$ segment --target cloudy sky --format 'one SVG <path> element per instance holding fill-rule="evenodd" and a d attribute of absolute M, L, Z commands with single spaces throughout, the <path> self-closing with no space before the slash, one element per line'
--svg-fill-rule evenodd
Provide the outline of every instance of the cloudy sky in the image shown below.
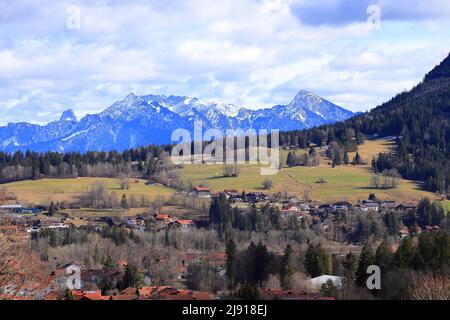
<path fill-rule="evenodd" d="M 216 0 L 157 0 L 153 1 L 83 0 L 62 1 L 46 0 L 0 0 L 0 125 L 21 121 L 44 123 L 57 119 L 65 109 L 72 108 L 78 116 L 101 111 L 130 92 L 138 94 L 174 94 L 232 103 L 243 107 L 256 108 L 288 103 L 300 89 L 310 90 L 353 111 L 369 110 L 399 92 L 408 89 L 421 80 L 426 72 L 450 53 L 450 2 L 446 0 Z"/>

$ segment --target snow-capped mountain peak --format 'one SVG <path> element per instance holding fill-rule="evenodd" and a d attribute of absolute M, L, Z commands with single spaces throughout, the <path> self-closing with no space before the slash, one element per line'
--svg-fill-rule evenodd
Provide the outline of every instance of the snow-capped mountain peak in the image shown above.
<path fill-rule="evenodd" d="M 64 111 L 61 116 L 59 121 L 77 121 L 77 118 L 74 113 L 72 109 L 67 109 L 69 110 Z"/>
<path fill-rule="evenodd" d="M 60 121 L 52 122 L 44 126 L 23 123 L 11 124 L 5 127 L 0 127 L 0 150 L 11 152 L 18 150 L 55 151 L 66 152 L 70 151 L 107 150 L 123 150 L 153 143 L 159 144 L 171 142 L 171 134 L 175 129 L 182 128 L 192 131 L 194 120 L 201 120 L 205 129 L 214 128 L 223 132 L 227 129 L 258 129 L 298 130 L 333 122 L 345 120 L 354 114 L 308 91 L 300 91 L 288 105 L 279 105 L 269 108 L 255 110 L 242 108 L 232 104 L 208 101 L 193 97 L 180 96 L 150 95 L 139 96 L 133 93 L 128 94 L 123 100 L 116 102 L 102 112 L 96 115 L 87 115 L 78 121 L 72 109 L 65 111 L 61 117 Z"/>
<path fill-rule="evenodd" d="M 334 104 L 326 100 L 314 93 L 304 90 L 300 90 L 291 102 L 287 105 L 286 110 L 293 112 L 299 113 L 299 114 L 311 112 L 327 121 L 335 119 L 335 121 L 339 121 L 349 117 L 354 114 L 353 113 Z"/>

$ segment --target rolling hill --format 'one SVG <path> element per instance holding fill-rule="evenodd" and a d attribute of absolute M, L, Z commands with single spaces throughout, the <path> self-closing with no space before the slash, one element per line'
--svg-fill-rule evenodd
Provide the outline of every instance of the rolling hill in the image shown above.
<path fill-rule="evenodd" d="M 283 133 L 281 139 L 290 143 L 297 142 L 300 147 L 305 147 L 305 144 L 311 142 L 318 145 L 336 143 L 349 152 L 356 151 L 357 145 L 364 143 L 364 136 L 375 136 L 379 137 L 394 136 L 397 146 L 394 150 L 379 155 L 374 165 L 377 172 L 392 169 L 397 169 L 405 179 L 424 181 L 424 188 L 430 191 L 450 194 L 450 66 L 450 55 L 425 76 L 423 81 L 409 91 L 401 93 L 385 103 L 363 114 L 355 116 L 343 122 L 330 125 L 326 125 L 308 130 Z"/>

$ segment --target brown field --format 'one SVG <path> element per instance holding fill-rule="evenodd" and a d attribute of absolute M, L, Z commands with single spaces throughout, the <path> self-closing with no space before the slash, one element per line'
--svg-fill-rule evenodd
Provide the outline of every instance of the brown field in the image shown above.
<path fill-rule="evenodd" d="M 88 191 L 93 184 L 99 181 L 105 183 L 108 190 L 112 192 L 116 192 L 118 196 L 124 194 L 128 196 L 134 195 L 138 198 L 144 196 L 154 200 L 158 196 L 168 196 L 173 194 L 173 190 L 163 186 L 145 186 L 145 180 L 139 179 L 132 179 L 131 188 L 128 190 L 122 190 L 119 185 L 117 179 L 109 178 L 77 178 L 75 179 L 45 179 L 33 181 L 22 181 L 0 185 L 0 187 L 10 193 L 14 193 L 19 201 L 26 203 L 33 204 L 48 205 L 49 202 L 53 201 L 57 202 L 68 201 L 68 202 L 76 200 L 76 197 Z"/>
<path fill-rule="evenodd" d="M 370 193 L 374 193 L 381 199 L 393 199 L 399 202 L 416 202 L 425 196 L 433 200 L 438 198 L 433 194 L 420 189 L 420 183 L 401 179 L 399 188 L 387 190 L 370 188 L 370 179 L 373 174 L 370 160 L 381 152 L 391 151 L 395 146 L 395 142 L 391 138 L 369 139 L 363 144 L 359 146 L 358 153 L 368 164 L 359 166 L 343 165 L 332 168 L 329 164 L 330 160 L 322 156 L 319 167 L 295 167 L 291 168 L 283 167 L 275 176 L 260 176 L 260 166 L 250 165 L 240 165 L 240 177 L 223 177 L 223 165 L 207 165 L 203 164 L 193 165 L 186 165 L 181 171 L 185 181 L 191 181 L 195 184 L 201 184 L 209 186 L 214 191 L 221 191 L 225 189 L 236 189 L 248 191 L 263 191 L 262 182 L 266 179 L 272 180 L 274 186 L 269 193 L 284 192 L 302 198 L 305 190 L 311 191 L 313 201 L 322 202 L 331 202 L 345 200 L 354 202 L 360 199 L 365 199 Z M 280 150 L 280 158 L 285 161 L 289 150 Z M 321 177 L 328 182 L 324 184 L 316 183 Z M 299 154 L 307 152 L 307 150 L 295 150 Z M 353 159 L 355 153 L 350 153 L 348 158 Z M 316 149 L 319 153 L 322 149 Z"/>
<path fill-rule="evenodd" d="M 284 167 L 274 176 L 261 176 L 259 165 L 240 165 L 240 177 L 223 177 L 223 165 L 187 164 L 180 171 L 185 181 L 197 185 L 201 184 L 209 186 L 214 193 L 228 189 L 235 189 L 248 191 L 263 191 L 262 182 L 266 179 L 273 181 L 273 188 L 267 192 L 272 193 L 280 192 L 303 198 L 304 191 L 308 190 L 312 196 L 312 200 L 318 202 L 331 202 L 345 200 L 355 202 L 360 199 L 365 199 L 371 193 L 375 193 L 379 199 L 390 199 L 407 203 L 416 202 L 425 196 L 433 200 L 437 199 L 435 195 L 420 189 L 420 183 L 401 179 L 399 188 L 387 190 L 370 188 L 370 179 L 373 174 L 370 164 L 371 158 L 381 152 L 390 151 L 395 145 L 391 139 L 369 139 L 363 145 L 359 146 L 359 154 L 369 163 L 360 166 L 344 165 L 333 168 L 329 165 L 329 159 L 322 157 L 319 167 L 298 167 L 290 168 Z M 90 186 L 97 181 L 103 181 L 111 192 L 116 192 L 119 196 L 124 193 L 128 196 L 133 195 L 137 197 L 145 196 L 151 199 L 161 196 L 167 197 L 173 194 L 175 190 L 162 186 L 146 186 L 144 180 L 138 179 L 133 181 L 130 190 L 121 190 L 117 179 L 101 178 L 79 178 L 75 179 L 46 179 L 35 181 L 25 181 L 6 184 L 0 186 L 9 193 L 14 193 L 19 200 L 25 203 L 46 205 L 51 201 L 72 201 L 79 195 L 89 190 Z M 280 150 L 280 158 L 285 161 L 288 150 Z M 326 182 L 322 184 L 316 182 L 322 177 Z M 443 203 L 448 209 L 450 205 L 448 201 Z M 353 159 L 354 154 L 349 154 L 350 160 Z M 304 152 L 307 150 L 297 150 L 296 152 Z"/>

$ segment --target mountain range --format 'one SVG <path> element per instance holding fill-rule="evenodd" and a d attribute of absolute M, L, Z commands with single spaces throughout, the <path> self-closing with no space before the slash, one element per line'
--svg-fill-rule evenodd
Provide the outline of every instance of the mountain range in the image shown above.
<path fill-rule="evenodd" d="M 201 120 L 205 129 L 216 128 L 223 131 L 227 129 L 277 129 L 283 131 L 304 129 L 345 120 L 353 116 L 352 112 L 338 106 L 308 91 L 300 91 L 288 105 L 277 105 L 273 107 L 255 110 L 243 108 L 230 104 L 212 102 L 181 96 L 149 95 L 138 96 L 132 93 L 128 95 L 121 101 L 116 102 L 101 113 L 86 116 L 79 120 L 71 109 L 64 112 L 58 121 L 54 121 L 44 125 L 25 123 L 12 123 L 0 128 L 0 150 L 8 152 L 31 150 L 40 152 L 51 151 L 65 152 L 74 151 L 96 151 L 123 150 L 144 145 L 170 143 L 171 133 L 179 127 L 192 131 L 195 120 Z"/>

